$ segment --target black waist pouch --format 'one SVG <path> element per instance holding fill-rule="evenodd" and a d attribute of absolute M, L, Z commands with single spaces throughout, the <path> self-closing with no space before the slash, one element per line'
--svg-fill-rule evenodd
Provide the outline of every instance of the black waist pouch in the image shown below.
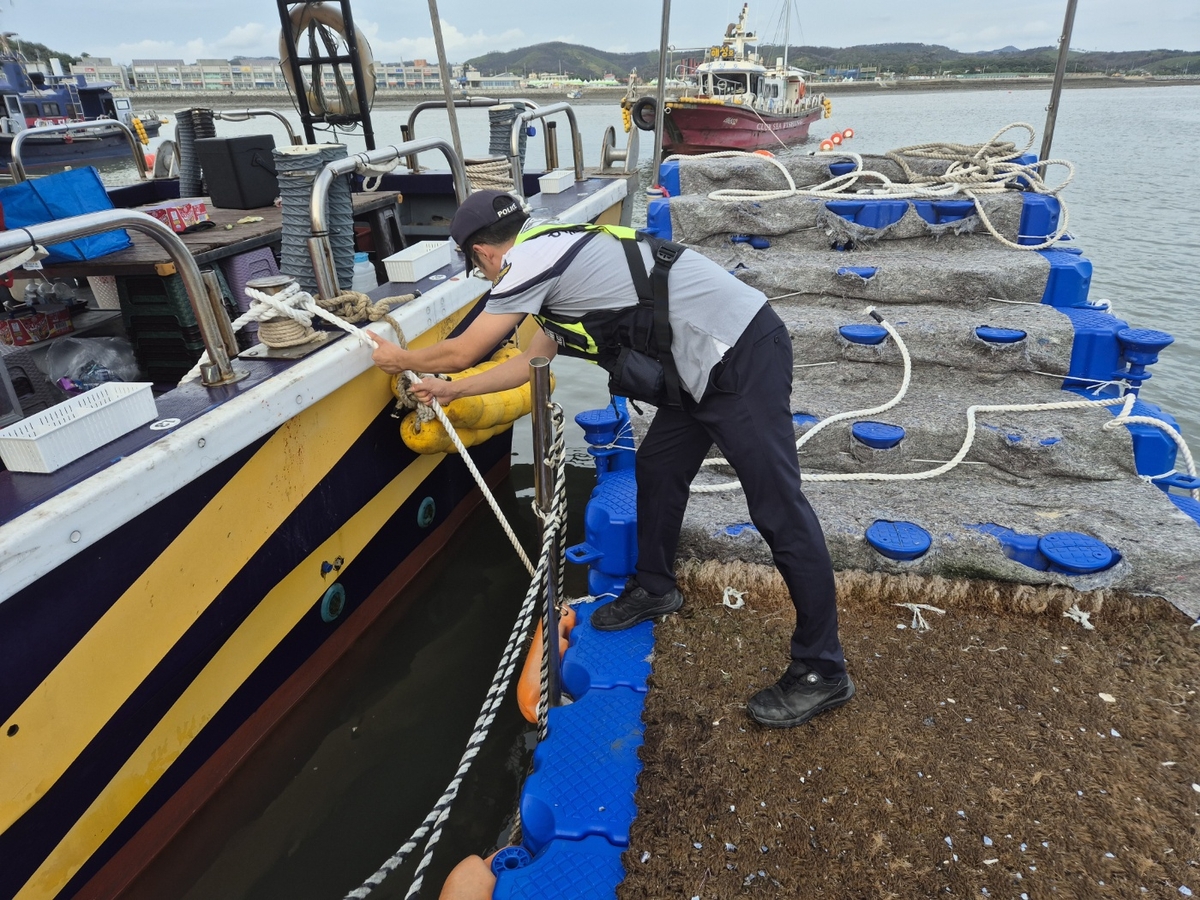
<path fill-rule="evenodd" d="M 610 374 L 608 387 L 611 394 L 660 406 L 667 405 L 664 368 L 658 360 L 644 353 L 626 347 L 621 349 L 615 360 L 606 366 Z"/>

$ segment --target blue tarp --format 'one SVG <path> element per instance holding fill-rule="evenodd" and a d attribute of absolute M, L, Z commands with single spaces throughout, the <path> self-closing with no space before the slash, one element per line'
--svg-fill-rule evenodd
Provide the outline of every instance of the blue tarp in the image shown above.
<path fill-rule="evenodd" d="M 0 208 L 3 212 L 5 228 L 10 230 L 91 212 L 114 208 L 95 167 L 84 167 L 22 182 L 0 189 Z M 80 261 L 97 258 L 132 246 L 132 241 L 123 229 L 47 246 L 50 253 L 45 262 L 49 264 Z"/>

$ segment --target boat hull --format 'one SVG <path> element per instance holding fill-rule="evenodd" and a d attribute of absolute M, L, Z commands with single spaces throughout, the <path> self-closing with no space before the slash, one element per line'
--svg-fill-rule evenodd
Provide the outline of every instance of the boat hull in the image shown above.
<path fill-rule="evenodd" d="M 710 105 L 686 105 L 677 102 L 669 105 L 664 121 L 663 153 L 693 154 L 726 150 L 771 150 L 808 140 L 810 124 L 823 116 L 823 108 L 818 106 L 793 116 L 775 116 L 732 104 Z"/>
<path fill-rule="evenodd" d="M 418 456 L 401 443 L 387 376 L 372 368 L 0 604 L 0 700 L 6 737 L 4 768 L 12 780 L 0 803 L 5 829 L 0 836 L 0 895 L 16 897 L 113 896 L 152 859 L 280 718 L 391 602 L 441 545 L 481 496 L 461 459 L 453 455 Z M 472 459 L 495 482 L 507 473 L 511 436 L 506 432 L 471 450 Z M 73 675 L 92 672 L 90 685 Z"/>
<path fill-rule="evenodd" d="M 21 144 L 22 164 L 27 168 L 46 165 L 87 164 L 100 160 L 130 158 L 131 154 L 129 143 L 122 131 L 105 132 L 85 132 L 66 140 L 63 134 L 44 134 L 30 137 Z M 12 159 L 11 151 L 14 135 L 0 133 L 0 164 L 9 165 Z M 145 125 L 148 137 L 153 138 L 157 136 L 161 126 L 155 119 Z"/>

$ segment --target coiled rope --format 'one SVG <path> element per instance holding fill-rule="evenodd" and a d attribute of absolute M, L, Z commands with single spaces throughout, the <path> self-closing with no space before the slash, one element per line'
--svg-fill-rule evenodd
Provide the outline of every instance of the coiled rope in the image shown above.
<path fill-rule="evenodd" d="M 513 188 L 512 170 L 510 161 L 505 158 L 488 158 L 490 159 L 468 160 L 464 161 L 464 167 L 470 184 L 473 191 L 486 189 L 509 190 Z"/>
<path fill-rule="evenodd" d="M 562 564 L 551 559 L 552 551 L 566 521 L 565 496 L 566 463 L 564 417 L 561 407 L 552 403 L 554 440 L 546 461 L 553 467 L 555 488 L 551 510 L 543 516 L 544 525 L 539 560 L 501 659 L 457 769 L 443 794 L 403 846 L 359 887 L 346 895 L 345 900 L 363 900 L 392 872 L 402 865 L 427 836 L 425 854 L 418 865 L 406 897 L 412 897 L 420 891 L 424 875 L 460 787 L 487 735 L 505 696 L 515 670 L 540 597 L 544 591 L 551 564 Z M 468 454 L 461 450 L 464 460 Z"/>
<path fill-rule="evenodd" d="M 317 300 L 294 281 L 279 293 L 269 294 L 247 287 L 246 294 L 251 300 L 248 310 L 231 323 L 234 333 L 253 321 L 258 323 L 258 336 L 264 345 L 277 348 L 301 345 L 320 339 L 321 335 L 312 328 L 313 318 L 319 318 L 353 335 L 364 345 L 373 348 L 374 344 L 352 323 L 363 321 L 385 321 L 392 326 L 401 342 L 405 339 L 399 325 L 390 314 L 391 307 L 412 300 L 416 295 L 406 294 L 373 302 L 363 293 L 348 291 L 328 300 Z M 198 376 L 203 366 L 211 363 L 206 350 L 192 369 L 181 378 L 181 383 Z"/>
<path fill-rule="evenodd" d="M 1054 159 L 1025 164 L 1012 162 L 1033 147 L 1035 132 L 1030 124 L 1017 122 L 1007 125 L 986 142 L 974 145 L 944 143 L 912 145 L 888 152 L 885 156 L 898 164 L 909 180 L 906 184 L 895 182 L 882 173 L 864 169 L 862 156 L 845 151 L 820 152 L 814 155 L 853 160 L 855 169 L 810 188 L 798 188 L 787 168 L 775 158 L 742 151 L 724 151 L 697 155 L 690 158 L 754 157 L 775 166 L 783 175 L 788 188 L 775 190 L 721 189 L 708 193 L 709 199 L 729 202 L 747 200 L 764 201 L 798 196 L 829 200 L 845 199 L 866 192 L 869 196 L 896 199 L 934 199 L 960 196 L 972 201 L 981 222 L 994 239 L 1010 249 L 1026 251 L 1048 249 L 1066 234 L 1069 223 L 1069 211 L 1064 201 L 1059 198 L 1061 212 L 1055 233 L 1039 244 L 1027 245 L 1014 242 L 998 232 L 983 207 L 983 197 L 1016 190 L 1056 196 L 1074 179 L 1075 169 L 1071 161 Z M 905 157 L 951 160 L 951 164 L 942 175 L 915 173 Z M 1069 171 L 1064 180 L 1055 185 L 1047 185 L 1043 173 L 1051 166 L 1063 166 Z M 1024 129 L 1029 138 L 1020 150 L 1013 142 L 998 140 L 1012 129 Z"/>
<path fill-rule="evenodd" d="M 1063 401 L 1037 404 L 973 405 L 966 410 L 967 430 L 963 443 L 953 458 L 934 468 L 912 473 L 836 473 L 805 474 L 802 479 L 807 482 L 882 481 L 914 481 L 931 479 L 947 473 L 964 461 L 973 443 L 976 430 L 976 418 L 979 414 L 996 413 L 1033 412 L 1122 406 L 1121 411 L 1101 426 L 1103 431 L 1111 431 L 1122 426 L 1137 424 L 1159 428 L 1172 438 L 1184 459 L 1188 474 L 1195 477 L 1197 473 L 1192 453 L 1183 437 L 1166 422 L 1150 416 L 1134 416 L 1130 413 L 1138 397 L 1131 392 L 1123 396 L 1096 400 Z M 837 414 L 821 421 L 799 438 L 796 443 L 797 451 L 820 430 L 835 422 L 875 415 L 894 407 L 906 394 L 911 382 L 911 359 L 904 341 L 888 322 L 877 315 L 873 307 L 866 310 L 888 331 L 901 353 L 904 364 L 904 374 L 900 389 L 892 399 L 881 406 Z M 691 485 L 691 492 L 699 494 L 717 493 L 740 489 L 740 480 L 711 485 Z M 729 465 L 726 459 L 714 458 L 704 460 L 704 466 Z M 1191 490 L 1191 498 L 1200 502 L 1200 490 Z"/>

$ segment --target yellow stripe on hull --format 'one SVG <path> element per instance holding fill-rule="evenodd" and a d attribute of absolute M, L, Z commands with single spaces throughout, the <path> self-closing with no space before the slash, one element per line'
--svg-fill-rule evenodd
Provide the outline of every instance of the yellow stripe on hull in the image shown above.
<path fill-rule="evenodd" d="M 427 476 L 445 459 L 444 455 L 418 457 L 376 496 L 272 589 L 193 681 L 16 896 L 17 900 L 51 900 L 146 794 L 236 690 L 291 631 L 331 583 L 321 576 L 321 561 L 340 556 L 346 560 L 344 571 L 401 505 L 414 493 Z"/>
<path fill-rule="evenodd" d="M 322 480 L 392 399 L 386 374 L 373 368 L 282 425 L 86 634 L 2 726 L 13 733 L 0 742 L 0 771 L 4 774 L 0 805 L 0 831 L 5 830 L 42 798 L 141 683 L 298 505 Z M 444 338 L 474 304 L 470 304 L 411 343 L 416 348 Z"/>

